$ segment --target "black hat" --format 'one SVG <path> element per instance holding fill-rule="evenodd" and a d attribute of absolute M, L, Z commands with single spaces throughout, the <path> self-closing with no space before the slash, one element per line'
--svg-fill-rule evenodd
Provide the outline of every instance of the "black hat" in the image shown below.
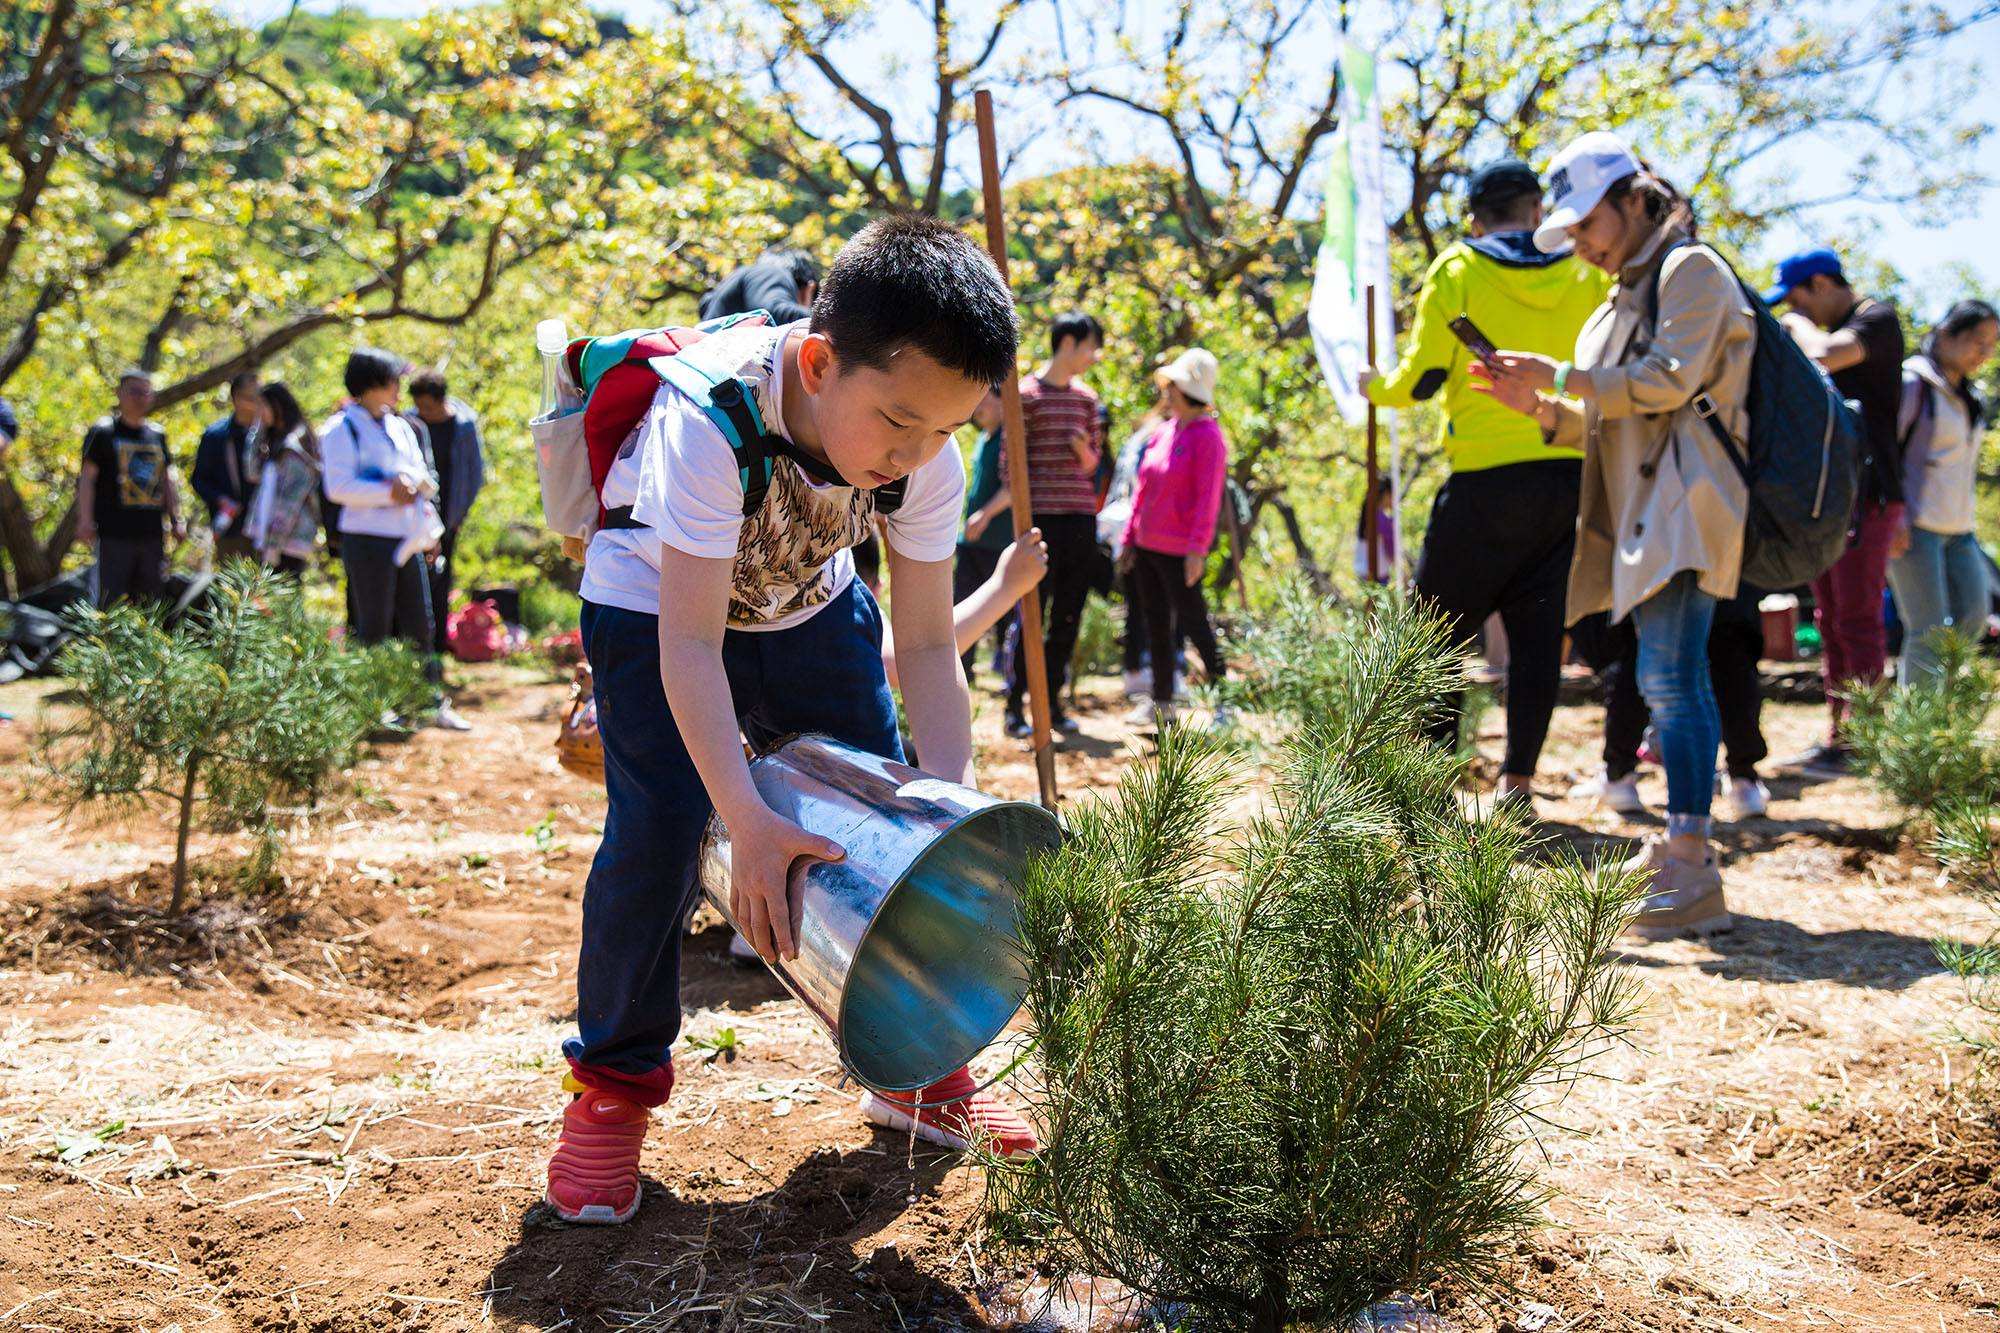
<path fill-rule="evenodd" d="M 1531 167 L 1523 160 L 1508 158 L 1491 163 L 1473 172 L 1468 183 L 1468 201 L 1471 206 L 1484 208 L 1500 206 L 1525 195 L 1538 196 L 1542 193 L 1541 182 Z"/>

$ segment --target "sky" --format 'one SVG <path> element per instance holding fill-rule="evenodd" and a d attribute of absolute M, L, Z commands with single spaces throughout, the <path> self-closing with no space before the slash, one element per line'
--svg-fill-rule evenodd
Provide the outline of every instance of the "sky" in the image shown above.
<path fill-rule="evenodd" d="M 2000 187 L 1990 185 L 1957 202 L 1943 226 L 1896 206 L 1851 202 L 1825 206 L 1775 227 L 1748 259 L 1768 261 L 1827 238 L 1853 239 L 1893 263 L 1903 274 L 1919 306 L 1941 310 L 1960 292 L 1954 269 L 1968 267 L 1989 293 L 2000 291 L 2000 252 L 1984 219 L 1989 209 L 2000 206 Z M 1948 51 L 1953 67 L 1918 65 L 1908 76 L 1920 95 L 1943 78 L 1962 80 L 1970 93 L 2000 72 L 2000 21 L 1988 21 L 1959 36 Z M 1834 137 L 1810 131 L 1787 144 L 1782 168 L 1803 195 L 1822 195 L 1835 192 L 1846 178 L 1846 151 Z M 1076 160 L 1077 148 L 1060 132 L 1036 135 L 1016 160 L 1018 168 L 1032 173 Z M 895 87 L 895 25 L 883 23 L 881 39 L 870 36 L 854 57 L 858 70 L 882 70 L 884 86 Z M 661 0 L 594 0 L 594 7 L 617 12 L 639 25 L 656 18 L 666 9 Z M 1024 17 L 1023 41 L 1046 47 L 1052 40 L 1051 10 L 1037 7 Z M 360 0 L 360 7 L 374 14 L 407 16 L 438 6 L 418 0 Z M 1104 119 L 1094 127 L 1113 143 L 1133 142 L 1132 124 L 1111 111 L 1093 111 Z M 286 0 L 224 0 L 252 21 L 272 17 L 286 8 Z M 1983 144 L 1976 167 L 1986 176 L 2000 180 L 2000 136 Z M 1823 0 L 1836 15 L 1867 14 L 1870 0 Z M 1950 11 L 1961 12 L 1980 0 L 1943 0 Z M 1369 4 L 1355 5 L 1357 31 L 1364 30 Z M 1905 102 L 1894 87 L 1884 95 L 1890 110 Z M 335 8 L 335 0 L 306 0 L 306 7 L 319 10 Z M 1977 68 L 1977 76 L 1967 79 L 1961 70 L 1968 62 Z M 903 0 L 876 0 L 884 9 Z"/>

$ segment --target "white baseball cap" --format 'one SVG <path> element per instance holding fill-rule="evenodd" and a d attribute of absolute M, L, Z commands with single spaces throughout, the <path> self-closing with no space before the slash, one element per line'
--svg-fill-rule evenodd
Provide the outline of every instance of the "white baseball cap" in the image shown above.
<path fill-rule="evenodd" d="M 1562 149 L 1551 162 L 1546 173 L 1548 209 L 1534 233 L 1534 245 L 1544 253 L 1559 253 L 1570 248 L 1566 230 L 1578 224 L 1602 199 L 1612 184 L 1641 172 L 1641 164 L 1623 140 L 1608 131 L 1592 131 L 1581 136 Z"/>
<path fill-rule="evenodd" d="M 1199 347 L 1188 349 L 1157 372 L 1157 378 L 1175 385 L 1191 400 L 1204 405 L 1213 404 L 1218 377 L 1219 368 L 1216 357 Z"/>

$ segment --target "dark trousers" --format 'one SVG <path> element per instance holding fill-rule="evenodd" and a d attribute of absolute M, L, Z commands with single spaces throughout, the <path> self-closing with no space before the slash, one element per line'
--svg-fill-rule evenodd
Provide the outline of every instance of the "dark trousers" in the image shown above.
<path fill-rule="evenodd" d="M 654 1106 L 664 1101 L 673 1083 L 668 1051 L 680 1029 L 681 929 L 695 896 L 697 857 L 713 805 L 671 715 L 662 681 L 657 617 L 585 601 L 579 622 L 594 685 L 609 797 L 603 837 L 586 881 L 577 979 L 579 1035 L 563 1047 L 578 1081 Z M 874 599 L 858 580 L 801 625 L 770 632 L 725 631 L 722 654 L 736 720 L 753 745 L 764 746 L 789 733 L 818 733 L 891 759 L 903 759 L 896 714 L 881 660 L 882 620 Z"/>
<path fill-rule="evenodd" d="M 453 587 L 452 559 L 455 548 L 457 529 L 447 529 L 441 538 L 439 550 L 430 558 L 429 597 L 433 629 L 433 644 L 435 651 L 441 654 L 448 650 L 447 624 Z"/>
<path fill-rule="evenodd" d="M 1499 613 L 1508 639 L 1506 699 L 1507 737 L 1502 772 L 1523 777 L 1534 774 L 1558 695 L 1568 576 L 1574 545 L 1582 462 L 1549 459 L 1451 475 L 1434 502 L 1417 571 L 1417 593 L 1448 620 L 1457 641 L 1471 645 L 1489 614 Z M 1465 701 L 1462 690 L 1453 694 L 1430 729 L 1435 741 L 1455 746 Z"/>
<path fill-rule="evenodd" d="M 1763 647 L 1761 617 L 1756 607 L 1763 593 L 1745 586 L 1734 600 L 1717 603 L 1707 645 L 1709 674 L 1719 716 L 1727 771 L 1734 777 L 1756 777 L 1756 766 L 1770 753 L 1761 729 L 1761 682 L 1759 667 Z M 1605 692 L 1604 763 L 1610 778 L 1623 779 L 1638 767 L 1638 753 L 1652 716 L 1637 684 L 1637 641 L 1629 620 L 1607 631 L 1615 656 L 1600 672 Z"/>
<path fill-rule="evenodd" d="M 982 586 L 996 570 L 1002 550 L 960 543 L 956 550 L 953 572 L 953 600 L 955 605 L 962 603 Z M 997 663 L 1000 644 L 1004 639 L 1009 618 L 1004 616 L 991 633 L 995 643 L 995 659 Z M 968 681 L 972 676 L 977 644 L 962 655 L 962 662 Z"/>
<path fill-rule="evenodd" d="M 1867 504 L 1859 509 L 1850 543 L 1838 561 L 1811 584 L 1815 602 L 1815 623 L 1822 636 L 1822 665 L 1830 716 L 1830 741 L 1840 744 L 1847 711 L 1850 686 L 1873 684 L 1882 678 L 1886 666 L 1887 644 L 1884 607 L 1890 544 L 1903 516 L 1903 505 Z"/>
<path fill-rule="evenodd" d="M 158 600 L 164 591 L 167 565 L 164 537 L 158 533 L 145 537 L 113 537 L 99 535 L 97 547 L 95 605 L 103 609 L 121 598 L 144 603 Z"/>
<path fill-rule="evenodd" d="M 393 636 L 403 639 L 427 659 L 426 673 L 433 681 L 442 680 L 442 667 L 436 655 L 427 558 L 420 552 L 399 567 L 393 561 L 399 538 L 349 533 L 343 535 L 342 558 L 346 570 L 355 639 L 363 645 L 376 644 Z"/>
<path fill-rule="evenodd" d="M 1121 668 L 1128 673 L 1138 671 L 1145 663 L 1148 651 L 1144 614 L 1135 578 L 1130 571 L 1119 574 L 1119 590 L 1125 602 L 1125 617 L 1121 643 Z"/>
<path fill-rule="evenodd" d="M 1224 676 L 1224 665 L 1210 620 L 1200 580 L 1190 585 L 1185 576 L 1185 557 L 1133 547 L 1132 583 L 1139 593 L 1153 679 L 1153 700 L 1162 706 L 1173 699 L 1174 670 L 1183 634 L 1193 642 L 1211 682 Z"/>
<path fill-rule="evenodd" d="M 1040 586 L 1040 599 L 1044 621 L 1044 646 L 1050 696 L 1060 714 L 1060 697 L 1068 678 L 1070 663 L 1078 637 L 1083 609 L 1100 558 L 1096 540 L 1095 515 L 1058 514 L 1033 516 L 1033 524 L 1041 529 L 1049 554 L 1048 572 Z M 1026 690 L 1025 653 L 1014 654 L 1006 710 L 1021 713 Z"/>

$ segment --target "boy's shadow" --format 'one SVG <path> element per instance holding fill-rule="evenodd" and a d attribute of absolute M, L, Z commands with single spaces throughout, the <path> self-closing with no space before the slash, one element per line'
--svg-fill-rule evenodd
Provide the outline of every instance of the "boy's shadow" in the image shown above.
<path fill-rule="evenodd" d="M 557 1220 L 545 1202 L 528 1209 L 518 1235 L 480 1289 L 495 1314 L 536 1328 L 627 1327 L 953 1328 L 974 1325 L 975 1310 L 963 1295 L 931 1279 L 890 1244 L 858 1264 L 851 1248 L 854 1239 L 878 1232 L 896 1216 L 932 1197 L 957 1156 L 921 1151 L 907 1168 L 905 1139 L 880 1131 L 870 1150 L 821 1150 L 798 1164 L 784 1181 L 751 1198 L 708 1202 L 682 1198 L 652 1177 L 642 1177 L 642 1205 L 632 1220 L 620 1226 L 570 1226 Z M 731 1177 L 755 1171 L 737 1161 L 719 1161 L 714 1174 Z"/>

